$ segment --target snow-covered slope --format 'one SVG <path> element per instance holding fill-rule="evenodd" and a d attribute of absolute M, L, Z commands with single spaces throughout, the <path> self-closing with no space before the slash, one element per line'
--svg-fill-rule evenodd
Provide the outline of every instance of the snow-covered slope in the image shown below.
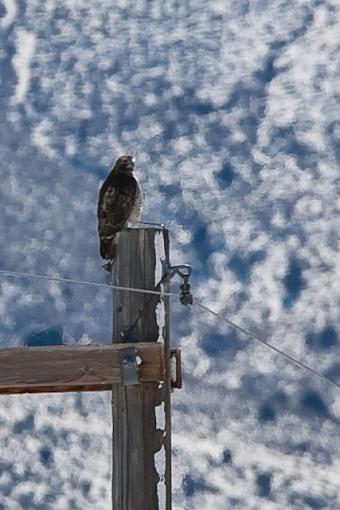
<path fill-rule="evenodd" d="M 95 213 L 98 188 L 115 158 L 123 152 L 134 152 L 146 197 L 145 219 L 165 222 L 172 233 L 172 263 L 188 262 L 194 267 L 193 290 L 210 308 L 222 313 L 336 380 L 340 380 L 339 331 L 340 292 L 339 215 L 340 70 L 338 61 L 340 10 L 337 0 L 272 0 L 190 0 L 177 1 L 81 0 L 2 0 L 0 7 L 0 141 L 1 173 L 0 196 L 0 268 L 95 281 L 105 281 L 98 253 Z M 174 508 L 259 510 L 340 508 L 336 477 L 340 461 L 339 441 L 340 391 L 317 379 L 197 309 L 185 310 L 174 304 L 173 341 L 183 349 L 184 389 L 174 394 Z M 0 475 L 0 509 L 106 510 L 110 508 L 110 436 L 109 395 L 1 397 L 2 468 Z M 33 345 L 43 338 L 55 343 L 110 342 L 110 297 L 107 291 L 38 281 L 0 277 L 0 345 Z"/>

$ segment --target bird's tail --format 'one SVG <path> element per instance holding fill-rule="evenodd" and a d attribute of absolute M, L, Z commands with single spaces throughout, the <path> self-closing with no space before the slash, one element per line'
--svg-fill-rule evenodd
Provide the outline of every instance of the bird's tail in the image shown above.
<path fill-rule="evenodd" d="M 103 236 L 100 240 L 100 253 L 105 262 L 103 266 L 105 270 L 110 272 L 115 261 L 117 254 L 118 240 L 119 242 L 120 232 L 118 232 L 113 235 L 109 236 Z"/>

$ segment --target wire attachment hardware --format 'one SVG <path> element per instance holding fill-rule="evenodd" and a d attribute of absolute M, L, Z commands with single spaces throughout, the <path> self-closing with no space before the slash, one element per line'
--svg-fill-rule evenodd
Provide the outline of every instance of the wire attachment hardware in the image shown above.
<path fill-rule="evenodd" d="M 163 269 L 163 280 L 170 280 L 176 275 L 180 276 L 184 282 L 180 286 L 180 303 L 185 306 L 189 304 L 193 304 L 193 297 L 190 290 L 189 278 L 192 272 L 191 266 L 187 264 L 172 266 L 166 261 L 162 261 Z"/>
<path fill-rule="evenodd" d="M 183 278 L 183 283 L 180 287 L 181 292 L 180 295 L 180 300 L 181 304 L 185 306 L 189 304 L 192 305 L 193 303 L 193 297 L 190 291 L 190 285 L 188 281 L 190 276 L 186 275 Z"/>

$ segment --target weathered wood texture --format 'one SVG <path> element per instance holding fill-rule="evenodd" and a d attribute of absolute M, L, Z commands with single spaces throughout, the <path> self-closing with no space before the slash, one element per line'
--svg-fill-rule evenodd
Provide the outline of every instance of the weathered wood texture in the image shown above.
<path fill-rule="evenodd" d="M 113 472 L 112 476 L 113 510 L 159 510 L 157 490 L 158 475 L 155 469 L 154 454 L 160 449 L 162 442 L 162 431 L 156 430 L 155 407 L 162 402 L 165 388 L 159 389 L 157 384 L 150 383 L 139 386 L 131 386 L 113 385 L 112 400 L 113 430 Z M 154 290 L 158 283 L 155 279 L 156 252 L 155 247 L 155 236 L 164 236 L 164 231 L 155 229 L 134 229 L 122 231 L 117 251 L 117 256 L 112 273 L 113 284 Z M 159 296 L 113 291 L 113 342 L 137 342 L 146 338 L 153 342 L 157 342 L 159 331 L 156 319 L 155 309 L 159 301 Z"/>
<path fill-rule="evenodd" d="M 29 347 L 0 349 L 0 394 L 21 393 L 57 392 L 91 391 L 112 390 L 112 385 L 122 381 L 119 357 L 119 350 L 126 348 L 126 344 L 117 344 L 113 345 L 60 346 L 48 347 Z M 164 356 L 162 345 L 158 343 L 143 343 L 130 345 L 137 349 L 137 355 L 141 358 L 142 362 L 139 367 L 139 378 L 141 382 L 160 381 L 164 379 Z"/>
<path fill-rule="evenodd" d="M 155 233 L 163 233 L 155 229 L 130 229 L 122 231 L 119 241 L 116 260 L 113 267 L 112 276 L 112 283 L 116 285 L 154 290 L 158 282 L 155 282 Z M 158 329 L 155 312 L 155 308 L 159 300 L 158 296 L 138 293 L 113 291 L 113 343 L 120 342 L 139 342 L 146 338 L 150 341 L 158 341 Z"/>

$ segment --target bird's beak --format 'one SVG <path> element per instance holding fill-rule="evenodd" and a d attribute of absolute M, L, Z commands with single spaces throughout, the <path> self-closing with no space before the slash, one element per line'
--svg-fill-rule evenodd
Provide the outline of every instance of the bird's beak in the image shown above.
<path fill-rule="evenodd" d="M 135 163 L 133 158 L 126 166 L 127 169 L 133 171 L 134 169 L 134 167 Z"/>

